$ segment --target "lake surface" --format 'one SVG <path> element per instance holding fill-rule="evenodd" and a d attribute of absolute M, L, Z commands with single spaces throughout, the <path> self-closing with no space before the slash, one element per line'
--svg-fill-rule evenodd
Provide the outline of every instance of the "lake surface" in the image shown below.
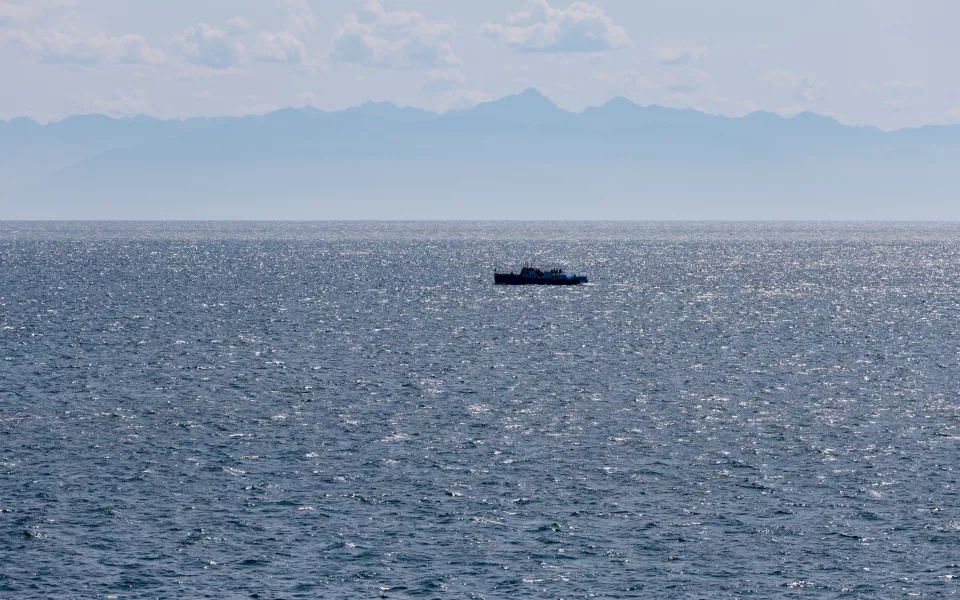
<path fill-rule="evenodd" d="M 945 598 L 960 593 L 960 224 L 746 223 L 42 223 L 0 222 L 0 598 L 735 598 Z M 591 285 L 561 288 L 493 286 L 492 271 L 526 262 L 587 274 Z"/>

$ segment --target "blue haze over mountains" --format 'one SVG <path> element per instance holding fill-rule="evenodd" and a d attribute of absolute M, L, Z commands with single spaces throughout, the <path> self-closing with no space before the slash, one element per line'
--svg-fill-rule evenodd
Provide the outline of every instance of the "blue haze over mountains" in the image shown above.
<path fill-rule="evenodd" d="M 3 192 L 0 218 L 75 219 L 538 219 L 960 219 L 957 168 L 960 160 L 960 126 L 935 126 L 887 132 L 871 127 L 846 126 L 830 118 L 804 112 L 790 119 L 761 111 L 738 119 L 655 106 L 641 107 L 621 97 L 576 114 L 561 109 L 533 89 L 468 109 L 440 114 L 383 103 L 370 103 L 338 112 L 289 108 L 257 116 L 161 120 L 145 116 L 114 119 L 99 115 L 76 116 L 42 126 L 26 118 L 0 121 L 0 174 Z"/>

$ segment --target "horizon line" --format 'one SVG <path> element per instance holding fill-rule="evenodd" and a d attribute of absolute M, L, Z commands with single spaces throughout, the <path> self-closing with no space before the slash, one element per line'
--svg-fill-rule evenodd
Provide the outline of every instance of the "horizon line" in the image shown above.
<path fill-rule="evenodd" d="M 806 110 L 793 113 L 782 113 L 766 110 L 755 110 L 739 116 L 731 116 L 690 107 L 681 108 L 657 104 L 640 104 L 625 96 L 614 96 L 599 105 L 589 105 L 578 111 L 568 110 L 559 106 L 551 99 L 536 88 L 531 86 L 518 93 L 509 94 L 465 108 L 452 108 L 438 112 L 430 109 L 387 101 L 369 100 L 337 110 L 325 110 L 311 104 L 283 106 L 262 112 L 179 117 L 161 117 L 146 113 L 118 116 L 98 112 L 77 113 L 44 122 L 25 115 L 4 119 L 0 119 L 0 123 L 11 123 L 15 121 L 27 120 L 41 127 L 58 124 L 73 118 L 86 117 L 101 117 L 116 121 L 132 120 L 144 118 L 167 122 L 183 122 L 196 119 L 241 119 L 253 117 L 264 117 L 278 112 L 293 110 L 297 111 L 312 110 L 326 114 L 337 114 L 371 105 L 387 105 L 400 109 L 411 109 L 439 116 L 468 112 L 482 106 L 496 103 L 511 98 L 534 94 L 544 99 L 555 109 L 571 115 L 581 115 L 592 109 L 597 111 L 616 101 L 625 101 L 640 109 L 662 109 L 680 112 L 687 111 L 729 120 L 740 120 L 756 115 L 771 115 L 783 120 L 791 120 L 806 114 L 831 120 L 845 127 L 868 129 L 875 129 L 885 133 L 933 127 L 959 127 L 960 123 L 929 124 L 891 129 L 885 129 L 873 124 L 855 124 L 845 123 L 833 115 Z"/>

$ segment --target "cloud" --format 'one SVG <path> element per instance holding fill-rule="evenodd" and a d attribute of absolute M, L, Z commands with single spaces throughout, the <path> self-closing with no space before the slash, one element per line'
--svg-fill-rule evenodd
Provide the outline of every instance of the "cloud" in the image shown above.
<path fill-rule="evenodd" d="M 713 80 L 709 74 L 694 68 L 690 68 L 679 71 L 672 70 L 660 78 L 660 83 L 663 89 L 671 94 L 685 96 L 700 94 L 710 87 Z"/>
<path fill-rule="evenodd" d="M 95 112 L 117 117 L 132 116 L 151 113 L 153 109 L 151 101 L 147 93 L 139 89 L 129 93 L 118 91 L 110 99 L 98 99 L 88 102 L 88 107 Z"/>
<path fill-rule="evenodd" d="M 289 104 L 280 104 L 275 102 L 263 101 L 254 95 L 247 95 L 228 113 L 234 116 L 261 115 L 275 111 L 284 108 L 288 108 Z"/>
<path fill-rule="evenodd" d="M 712 79 L 708 73 L 692 68 L 666 70 L 658 75 L 652 75 L 631 69 L 609 73 L 599 73 L 592 75 L 590 79 L 598 83 L 607 95 L 622 95 L 633 96 L 639 94 L 647 101 L 670 102 L 689 102 L 692 96 L 701 95 L 709 90 Z"/>
<path fill-rule="evenodd" d="M 17 24 L 29 23 L 49 17 L 62 8 L 71 6 L 74 0 L 0 0 L 0 28 Z"/>
<path fill-rule="evenodd" d="M 257 60 L 269 62 L 280 62 L 294 64 L 301 64 L 307 61 L 307 53 L 304 43 L 293 34 L 289 32 L 262 32 L 257 35 L 254 55 Z"/>
<path fill-rule="evenodd" d="M 678 83 L 668 86 L 667 89 L 669 92 L 681 95 L 686 95 L 695 94 L 699 89 L 697 86 L 690 83 Z"/>
<path fill-rule="evenodd" d="M 461 110 L 472 108 L 478 104 L 490 101 L 494 99 L 490 95 L 478 90 L 462 90 L 455 92 L 452 96 L 452 100 L 449 104 L 450 108 Z"/>
<path fill-rule="evenodd" d="M 288 12 L 288 30 L 295 33 L 306 33 L 312 31 L 315 26 L 315 19 L 313 13 L 306 0 L 275 0 L 276 3 L 286 8 Z"/>
<path fill-rule="evenodd" d="M 887 81 L 882 85 L 890 91 L 890 97 L 887 101 L 887 104 L 894 108 L 899 109 L 905 108 L 909 101 L 913 98 L 922 95 L 925 91 L 925 82 L 921 80 L 913 80 L 907 81 L 896 80 L 892 81 Z"/>
<path fill-rule="evenodd" d="M 668 66 L 687 65 L 704 60 L 708 54 L 708 50 L 705 46 L 699 45 L 681 45 L 679 46 L 658 48 L 654 50 L 655 58 L 662 64 Z"/>
<path fill-rule="evenodd" d="M 638 72 L 632 69 L 625 69 L 612 72 L 595 72 L 590 75 L 590 81 L 601 88 L 605 95 L 610 96 L 630 95 L 640 90 L 646 91 L 655 89 L 659 87 L 650 76 Z"/>
<path fill-rule="evenodd" d="M 300 36 L 308 33 L 315 27 L 315 20 L 311 9 L 305 0 L 274 0 L 275 4 L 285 8 L 288 14 L 288 26 L 286 31 L 274 32 L 263 31 L 257 34 L 256 42 L 254 48 L 254 56 L 258 61 L 296 64 L 305 64 L 310 62 L 306 48 Z"/>
<path fill-rule="evenodd" d="M 893 81 L 888 81 L 884 83 L 884 87 L 891 89 L 894 94 L 900 94 L 904 92 L 917 91 L 922 91 L 925 87 L 925 82 L 921 80 L 913 80 L 907 81 L 895 80 Z"/>
<path fill-rule="evenodd" d="M 317 100 L 316 95 L 312 92 L 303 92 L 296 95 L 296 101 L 297 105 L 306 106 L 314 106 L 317 104 Z"/>
<path fill-rule="evenodd" d="M 456 69 L 443 69 L 427 71 L 423 88 L 424 92 L 440 92 L 454 90 L 459 88 L 465 83 L 466 79 L 460 70 Z"/>
<path fill-rule="evenodd" d="M 6 26 L 14 22 L 23 19 L 21 7 L 8 2 L 0 2 L 0 26 Z"/>
<path fill-rule="evenodd" d="M 811 77 L 798 75 L 788 70 L 771 70 L 761 74 L 761 79 L 781 89 L 788 91 L 791 95 L 792 101 L 802 104 L 815 103 L 825 99 L 829 91 L 829 83 Z"/>
<path fill-rule="evenodd" d="M 534 0 L 521 12 L 507 15 L 507 25 L 488 23 L 483 25 L 480 31 L 482 35 L 520 51 L 535 52 L 602 52 L 630 45 L 630 40 L 623 28 L 614 24 L 602 9 L 585 2 L 576 2 L 565 9 L 552 9 L 546 0 Z"/>
<path fill-rule="evenodd" d="M 227 32 L 232 35 L 237 35 L 243 33 L 249 30 L 249 25 L 245 18 L 239 16 L 235 16 L 227 20 L 226 28 Z"/>
<path fill-rule="evenodd" d="M 54 30 L 30 33 L 19 31 L 8 32 L 5 37 L 26 52 L 37 57 L 41 62 L 49 64 L 66 64 L 91 66 L 104 63 L 125 64 L 151 64 L 163 62 L 165 58 L 163 52 L 150 46 L 142 35 L 134 34 L 112 37 L 101 33 L 90 37 L 80 37 L 62 33 Z"/>
<path fill-rule="evenodd" d="M 176 40 L 181 46 L 181 50 L 190 62 L 213 69 L 226 70 L 242 61 L 245 50 L 244 46 L 226 31 L 211 27 L 205 23 L 199 23 L 176 36 Z"/>
<path fill-rule="evenodd" d="M 420 13 L 413 11 L 385 11 L 376 0 L 366 2 L 361 13 L 347 15 L 344 21 L 337 26 L 330 56 L 333 61 L 382 68 L 440 68 L 456 66 L 460 64 L 448 42 L 452 34 L 451 28 L 443 23 L 429 20 Z"/>

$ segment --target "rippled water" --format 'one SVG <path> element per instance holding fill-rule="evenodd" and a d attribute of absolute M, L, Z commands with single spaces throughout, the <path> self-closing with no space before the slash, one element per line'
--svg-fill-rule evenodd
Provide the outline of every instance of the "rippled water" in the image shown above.
<path fill-rule="evenodd" d="M 960 572 L 960 225 L 946 224 L 113 223 L 0 223 L 0 598 L 347 598 L 372 597 L 729 598 L 733 597 L 938 598 L 958 595 Z M 526 260 L 588 274 L 591 285 L 566 289 L 492 286 L 492 270 Z"/>

